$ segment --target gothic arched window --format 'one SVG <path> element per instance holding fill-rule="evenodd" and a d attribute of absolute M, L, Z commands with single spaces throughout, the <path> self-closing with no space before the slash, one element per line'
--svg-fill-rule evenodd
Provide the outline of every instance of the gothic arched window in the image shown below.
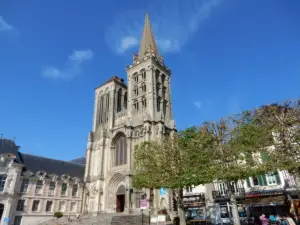
<path fill-rule="evenodd" d="M 142 79 L 145 80 L 146 80 L 146 71 L 145 70 L 141 70 L 141 72 L 140 72 L 142 76 Z"/>
<path fill-rule="evenodd" d="M 162 90 L 162 97 L 165 98 L 166 96 L 166 87 L 163 87 Z"/>
<path fill-rule="evenodd" d="M 107 94 L 106 97 L 106 113 L 107 111 L 106 116 L 106 123 L 108 120 L 108 116 L 109 112 L 108 114 L 109 110 L 109 94 Z"/>
<path fill-rule="evenodd" d="M 135 100 L 133 104 L 135 111 L 136 112 L 138 112 L 139 108 L 139 105 L 137 100 Z"/>
<path fill-rule="evenodd" d="M 121 110 L 121 102 L 122 94 L 122 90 L 121 87 L 118 91 L 117 96 L 117 112 L 120 112 Z"/>
<path fill-rule="evenodd" d="M 166 116 L 167 104 L 167 102 L 165 100 L 163 103 L 163 112 L 164 116 Z"/>
<path fill-rule="evenodd" d="M 162 74 L 161 79 L 162 84 L 164 84 L 165 80 L 165 76 L 166 75 Z"/>
<path fill-rule="evenodd" d="M 127 109 L 127 92 L 125 92 L 124 95 L 124 109 Z"/>
<path fill-rule="evenodd" d="M 103 116 L 104 112 L 103 113 L 104 109 L 103 111 L 104 107 L 104 95 L 101 96 L 100 105 L 101 109 L 100 118 L 100 123 L 104 122 Z"/>
<path fill-rule="evenodd" d="M 136 85 L 133 89 L 135 96 L 138 96 L 139 92 L 138 94 L 138 87 Z"/>
<path fill-rule="evenodd" d="M 160 71 L 158 70 L 155 71 L 156 78 L 156 82 L 160 81 L 159 80 Z"/>
<path fill-rule="evenodd" d="M 123 135 L 122 135 L 118 137 L 115 143 L 115 166 L 123 165 L 127 163 L 127 148 L 126 137 Z"/>
<path fill-rule="evenodd" d="M 146 98 L 143 98 L 142 101 L 142 107 L 145 108 L 147 107 L 147 102 Z"/>
<path fill-rule="evenodd" d="M 146 91 L 146 85 L 145 82 L 142 86 L 142 90 L 144 94 Z"/>
<path fill-rule="evenodd" d="M 157 83 L 156 88 L 156 92 L 158 96 L 160 93 L 160 83 Z"/>
<path fill-rule="evenodd" d="M 157 98 L 157 112 L 160 112 L 161 106 L 161 99 L 159 98 Z"/>

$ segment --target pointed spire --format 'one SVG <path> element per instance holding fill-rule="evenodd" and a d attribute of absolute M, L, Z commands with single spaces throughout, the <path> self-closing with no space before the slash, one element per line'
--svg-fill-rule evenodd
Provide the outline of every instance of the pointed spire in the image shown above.
<path fill-rule="evenodd" d="M 140 44 L 139 54 L 138 56 L 140 59 L 144 57 L 147 50 L 148 52 L 149 48 L 156 56 L 159 56 L 158 50 L 156 44 L 152 30 L 150 20 L 148 14 L 149 13 L 146 13 L 144 26 L 142 38 Z"/>

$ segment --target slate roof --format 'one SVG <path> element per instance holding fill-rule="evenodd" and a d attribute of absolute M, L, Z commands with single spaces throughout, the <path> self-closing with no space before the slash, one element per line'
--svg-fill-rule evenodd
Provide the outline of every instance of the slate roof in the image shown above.
<path fill-rule="evenodd" d="M 10 153 L 16 155 L 18 154 L 19 146 L 16 145 L 14 141 L 15 140 L 0 138 L 0 154 Z"/>
<path fill-rule="evenodd" d="M 31 155 L 29 154 L 19 153 L 19 161 L 25 165 L 25 169 L 34 173 L 38 172 L 39 171 L 45 171 L 48 175 L 53 174 L 60 176 L 64 174 L 66 174 L 72 177 L 77 177 L 81 179 L 85 178 L 84 177 L 85 166 L 84 165 L 72 162 L 68 162 L 60 160 L 53 159 L 37 156 Z"/>
<path fill-rule="evenodd" d="M 0 154 L 13 154 L 17 157 L 14 160 L 14 162 L 22 164 L 26 167 L 23 169 L 33 172 L 34 174 L 39 171 L 44 171 L 47 175 L 54 174 L 60 176 L 64 174 L 68 175 L 72 177 L 77 177 L 83 180 L 84 176 L 85 168 L 85 157 L 83 157 L 73 160 L 70 162 L 54 159 L 47 158 L 23 153 L 19 152 L 19 147 L 15 144 L 14 140 L 8 139 L 0 138 Z"/>
<path fill-rule="evenodd" d="M 71 162 L 80 164 L 85 165 L 86 163 L 86 158 L 84 157 L 79 157 L 81 158 L 74 159 L 69 162 Z"/>

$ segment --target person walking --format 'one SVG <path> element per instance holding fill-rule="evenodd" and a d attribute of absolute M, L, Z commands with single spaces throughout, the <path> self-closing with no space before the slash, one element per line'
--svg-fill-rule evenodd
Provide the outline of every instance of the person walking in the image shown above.
<path fill-rule="evenodd" d="M 80 222 L 80 214 L 78 212 L 76 215 L 77 222 Z"/>
<path fill-rule="evenodd" d="M 261 224 L 264 225 L 268 225 L 269 224 L 269 220 L 266 218 L 265 214 L 262 214 L 260 217 Z"/>

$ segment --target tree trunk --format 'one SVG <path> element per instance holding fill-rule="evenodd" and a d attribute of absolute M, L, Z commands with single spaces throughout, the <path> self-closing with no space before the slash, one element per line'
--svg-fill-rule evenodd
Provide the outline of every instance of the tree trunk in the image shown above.
<path fill-rule="evenodd" d="M 234 225 L 240 225 L 240 221 L 239 216 L 238 209 L 236 201 L 236 197 L 235 196 L 232 192 L 233 191 L 229 190 L 229 194 L 231 206 L 232 212 L 232 220 Z"/>
<path fill-rule="evenodd" d="M 183 189 L 181 188 L 177 190 L 178 201 L 177 203 L 178 207 L 177 212 L 178 210 L 178 214 L 180 221 L 180 225 L 186 225 L 185 216 L 185 214 L 183 202 Z"/>

